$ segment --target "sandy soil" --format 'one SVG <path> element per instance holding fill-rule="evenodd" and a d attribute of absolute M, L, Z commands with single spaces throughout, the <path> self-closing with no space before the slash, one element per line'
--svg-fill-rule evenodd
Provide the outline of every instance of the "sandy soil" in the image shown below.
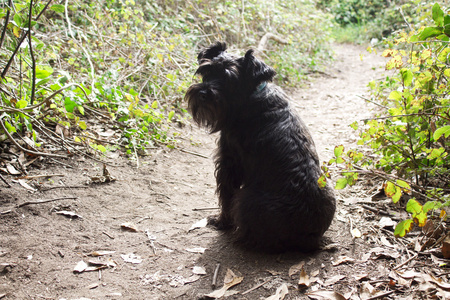
<path fill-rule="evenodd" d="M 289 293 L 284 299 L 307 299 L 306 293 L 325 290 L 360 295 L 363 284 L 360 277 L 385 283 L 378 290 L 386 290 L 390 265 L 401 262 L 399 257 L 367 261 L 367 254 L 381 243 L 368 222 L 378 223 L 380 217 L 364 210 L 357 201 L 373 201 L 365 189 L 356 187 L 337 193 L 338 207 L 335 219 L 326 236 L 335 246 L 312 254 L 290 253 L 279 255 L 268 255 L 244 251 L 229 243 L 226 236 L 206 226 L 190 230 L 193 224 L 217 212 L 212 156 L 217 138 L 194 126 L 188 126 L 183 133 L 185 137 L 178 150 L 159 149 L 136 162 L 121 157 L 109 160 L 112 165 L 106 168 L 117 181 L 100 184 L 86 184 L 91 176 L 102 173 L 102 164 L 91 160 L 77 159 L 63 161 L 68 167 L 55 162 L 45 164 L 45 168 L 30 168 L 30 175 L 64 175 L 38 178 L 28 184 L 41 187 L 39 192 L 29 192 L 9 175 L 3 175 L 13 185 L 9 189 L 0 180 L 0 299 L 197 299 L 213 291 L 212 282 L 215 269 L 220 263 L 215 290 L 222 287 L 226 271 L 230 269 L 243 281 L 229 290 L 241 292 L 228 299 L 263 299 L 275 294 L 277 288 L 286 283 Z M 318 76 L 305 88 L 289 91 L 293 104 L 311 130 L 322 160 L 330 159 L 335 145 L 350 145 L 358 138 L 348 124 L 372 115 L 372 106 L 357 96 L 367 94 L 366 86 L 369 81 L 382 75 L 383 60 L 357 46 L 341 45 L 336 47 L 336 59 L 323 76 Z M 304 262 L 304 270 L 311 278 L 312 284 L 306 289 L 298 288 L 299 274 L 290 267 Z M 79 261 L 103 264 L 101 270 L 73 272 Z M 52 200 L 60 198 L 69 198 L 45 203 L 16 206 L 28 201 Z M 360 229 L 364 236 L 355 240 L 351 234 L 351 227 Z M 335 264 L 343 256 L 354 259 L 346 263 Z M 128 222 L 137 230 L 125 230 L 121 225 Z M 67 217 L 62 211 L 74 212 L 78 217 Z M 95 251 L 110 251 L 99 257 L 95 257 Z M 392 242 L 392 234 L 387 233 L 386 238 Z"/>

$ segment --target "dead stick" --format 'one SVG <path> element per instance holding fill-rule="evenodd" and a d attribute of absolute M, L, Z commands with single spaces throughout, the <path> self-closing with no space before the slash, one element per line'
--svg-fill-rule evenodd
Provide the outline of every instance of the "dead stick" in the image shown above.
<path fill-rule="evenodd" d="M 17 205 L 17 208 L 19 208 L 27 205 L 38 204 L 46 203 L 51 202 L 62 200 L 75 200 L 79 198 L 77 197 L 62 197 L 64 198 L 59 198 L 46 200 L 36 201 L 28 201 L 21 204 Z"/>
<path fill-rule="evenodd" d="M 194 208 L 191 210 L 196 211 L 211 210 L 221 209 L 218 207 L 213 207 L 211 208 Z"/>
<path fill-rule="evenodd" d="M 380 298 L 382 298 L 391 294 L 395 292 L 396 291 L 389 291 L 387 292 L 373 296 L 369 298 L 366 299 L 368 300 L 374 300 Z"/>
<path fill-rule="evenodd" d="M 44 188 L 39 191 L 44 192 L 55 189 L 68 189 L 66 188 L 72 189 L 85 188 L 89 188 L 89 186 L 56 186 L 54 187 Z"/>
<path fill-rule="evenodd" d="M 391 216 L 393 215 L 383 210 L 375 208 L 372 207 L 364 204 L 361 204 L 361 205 L 363 208 L 373 212 L 376 213 L 383 215 Z"/>
<path fill-rule="evenodd" d="M 215 289 L 216 287 L 217 280 L 218 274 L 220 268 L 220 264 L 219 262 L 216 266 L 213 277 L 212 282 L 212 288 Z"/>
<path fill-rule="evenodd" d="M 12 187 L 0 173 L 0 177 L 5 184 L 10 188 Z"/>
<path fill-rule="evenodd" d="M 113 239 L 115 238 L 106 232 L 104 230 L 102 233 L 104 234 L 111 239 Z"/>
<path fill-rule="evenodd" d="M 402 263 L 393 268 L 393 270 L 396 270 L 405 265 L 412 260 L 418 257 L 419 254 L 417 252 L 416 254 L 408 259 Z"/>
<path fill-rule="evenodd" d="M 184 149 L 180 149 L 180 151 L 185 153 L 197 156 L 204 158 L 209 159 L 209 157 L 205 155 L 198 153 L 190 151 Z"/>
<path fill-rule="evenodd" d="M 251 292 L 252 291 L 257 289 L 267 283 L 272 280 L 272 279 L 273 278 L 269 279 L 257 285 L 242 293 L 242 295 L 244 295 Z"/>
<path fill-rule="evenodd" d="M 19 177 L 18 179 L 32 179 L 46 177 L 63 177 L 66 175 L 62 174 L 51 174 L 47 175 L 43 174 L 44 175 L 35 175 Z"/>

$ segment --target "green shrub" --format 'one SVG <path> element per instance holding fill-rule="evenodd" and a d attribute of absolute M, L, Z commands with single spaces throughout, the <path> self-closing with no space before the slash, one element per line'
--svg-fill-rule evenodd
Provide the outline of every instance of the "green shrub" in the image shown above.
<path fill-rule="evenodd" d="M 383 56 L 391 58 L 386 65 L 386 69 L 395 70 L 395 74 L 380 81 L 374 81 L 369 84 L 375 100 L 385 109 L 381 115 L 365 122 L 361 130 L 359 144 L 367 146 L 377 155 L 373 156 L 363 155 L 363 151 L 351 150 L 345 153 L 342 146 L 336 147 L 335 156 L 324 169 L 327 173 L 330 165 L 341 167 L 344 177 L 338 179 L 336 188 L 343 188 L 348 184 L 354 184 L 360 173 L 369 174 L 387 180 L 383 190 L 396 204 L 405 193 L 411 195 L 406 208 L 413 218 L 402 222 L 396 227 L 396 235 L 402 236 L 410 230 L 414 222 L 423 227 L 427 219 L 427 213 L 450 204 L 450 194 L 448 193 L 450 185 L 450 106 L 450 15 L 437 4 L 432 7 L 432 26 L 424 26 L 417 31 L 399 33 L 392 42 L 388 43 L 391 47 L 383 51 Z M 357 123 L 350 125 L 355 129 L 359 128 Z M 355 170 L 362 167 L 362 171 Z"/>

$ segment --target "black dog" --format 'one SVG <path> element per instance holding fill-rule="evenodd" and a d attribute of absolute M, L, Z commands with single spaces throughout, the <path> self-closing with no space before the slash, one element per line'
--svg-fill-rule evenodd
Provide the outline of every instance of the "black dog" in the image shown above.
<path fill-rule="evenodd" d="M 280 88 L 270 82 L 276 73 L 273 69 L 254 57 L 252 49 L 248 51 L 244 57 L 236 57 L 227 53 L 225 43 L 218 42 L 198 54 L 199 67 L 196 73 L 202 76 L 203 82 L 191 86 L 185 96 L 193 119 L 200 125 L 210 128 L 212 133 L 220 131 L 219 147 L 215 158 L 217 189 L 221 210 L 220 217 L 209 221 L 220 229 L 232 229 L 238 240 L 253 249 L 275 252 L 291 250 L 310 251 L 318 248 L 322 236 L 331 223 L 335 210 L 335 200 L 331 187 L 320 188 L 317 183 L 321 173 L 319 161 L 312 138 L 305 125 L 295 113 L 290 109 L 287 96 Z"/>

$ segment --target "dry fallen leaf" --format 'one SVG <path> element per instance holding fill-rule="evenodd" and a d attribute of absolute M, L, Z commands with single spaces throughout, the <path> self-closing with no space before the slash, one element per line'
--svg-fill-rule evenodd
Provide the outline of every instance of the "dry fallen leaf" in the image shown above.
<path fill-rule="evenodd" d="M 265 298 L 265 300 L 283 300 L 285 296 L 289 293 L 288 288 L 286 284 L 287 283 L 283 283 L 278 289 L 277 287 L 276 293 L 273 295 L 269 297 Z"/>
<path fill-rule="evenodd" d="M 360 238 L 362 235 L 360 231 L 358 230 L 360 229 L 355 228 L 351 230 L 351 234 L 353 238 Z"/>
<path fill-rule="evenodd" d="M 78 262 L 73 271 L 75 273 L 80 273 L 85 271 L 88 266 L 89 265 L 85 262 L 83 261 L 79 261 L 81 262 Z"/>
<path fill-rule="evenodd" d="M 19 175 L 23 173 L 19 171 L 12 165 L 10 164 L 7 164 L 6 167 L 7 170 L 10 175 Z"/>
<path fill-rule="evenodd" d="M 337 260 L 336 261 L 332 261 L 332 265 L 334 266 L 338 266 L 337 265 L 349 262 L 352 262 L 356 261 L 352 258 L 345 256 L 339 256 Z"/>
<path fill-rule="evenodd" d="M 69 211 L 59 211 L 57 212 L 56 213 L 56 214 L 63 215 L 63 216 L 75 219 L 76 218 L 81 218 L 83 217 L 73 212 Z"/>
<path fill-rule="evenodd" d="M 207 248 L 198 247 L 194 247 L 196 248 L 187 248 L 186 251 L 193 253 L 204 253 L 206 249 Z"/>
<path fill-rule="evenodd" d="M 395 222 L 389 217 L 382 217 L 379 222 L 378 225 L 380 228 L 384 228 L 389 227 L 387 228 L 392 228 L 396 226 L 396 222 Z"/>
<path fill-rule="evenodd" d="M 207 218 L 204 218 L 197 222 L 192 225 L 188 231 L 190 231 L 194 230 L 198 228 L 202 228 L 206 226 L 208 221 L 207 222 Z"/>
<path fill-rule="evenodd" d="M 289 277 L 291 277 L 296 274 L 300 272 L 302 269 L 305 263 L 304 261 L 301 262 L 296 264 L 290 267 L 288 273 Z"/>
<path fill-rule="evenodd" d="M 98 251 L 94 251 L 88 255 L 95 257 L 107 255 L 115 253 L 115 251 L 100 250 Z"/>
<path fill-rule="evenodd" d="M 300 279 L 299 277 L 298 285 L 300 289 L 309 287 L 311 283 L 308 275 L 304 269 L 303 266 L 300 273 Z"/>
<path fill-rule="evenodd" d="M 381 236 L 380 241 L 381 239 L 382 244 L 390 248 L 395 248 L 395 246 L 390 243 L 385 236 Z"/>
<path fill-rule="evenodd" d="M 122 259 L 126 262 L 130 263 L 137 264 L 141 263 L 143 261 L 141 257 L 133 253 L 128 253 L 130 254 L 122 255 L 121 254 Z"/>
<path fill-rule="evenodd" d="M 376 259 L 382 257 L 397 259 L 400 255 L 397 251 L 380 247 L 376 247 L 372 249 L 371 248 L 370 252 L 375 254 L 376 256 L 375 260 Z"/>
<path fill-rule="evenodd" d="M 332 277 L 327 279 L 324 283 L 323 285 L 326 286 L 332 285 L 337 282 L 346 277 L 345 275 L 336 275 Z"/>
<path fill-rule="evenodd" d="M 342 295 L 341 294 L 334 291 L 319 290 L 317 291 L 306 293 L 307 296 L 312 299 L 316 299 L 321 300 L 325 299 L 330 300 L 346 300 L 346 298 Z"/>
<path fill-rule="evenodd" d="M 450 236 L 447 236 L 444 240 L 442 246 L 442 250 L 443 257 L 447 259 L 450 258 Z"/>
<path fill-rule="evenodd" d="M 194 274 L 201 275 L 205 275 L 206 273 L 206 272 L 205 268 L 197 266 L 194 266 L 192 271 Z"/>
<path fill-rule="evenodd" d="M 123 230 L 125 230 L 133 232 L 138 232 L 138 228 L 137 225 L 131 222 L 125 222 L 120 225 Z"/>
<path fill-rule="evenodd" d="M 240 277 L 236 276 L 232 270 L 228 269 L 224 279 L 224 286 L 221 288 L 210 293 L 204 296 L 214 298 L 220 298 L 224 296 L 228 289 L 242 282 L 243 278 L 244 277 Z"/>
<path fill-rule="evenodd" d="M 36 191 L 38 190 L 34 188 L 27 183 L 26 180 L 22 179 L 19 179 L 17 182 L 23 187 L 28 190 L 32 191 Z"/>
<path fill-rule="evenodd" d="M 365 278 L 369 275 L 366 273 L 362 274 L 357 274 L 352 276 L 356 281 L 360 281 L 360 280 Z"/>
<path fill-rule="evenodd" d="M 369 298 L 373 296 L 377 293 L 377 290 L 368 282 L 366 281 L 362 283 L 360 290 L 360 295 L 361 299 L 365 299 Z"/>

